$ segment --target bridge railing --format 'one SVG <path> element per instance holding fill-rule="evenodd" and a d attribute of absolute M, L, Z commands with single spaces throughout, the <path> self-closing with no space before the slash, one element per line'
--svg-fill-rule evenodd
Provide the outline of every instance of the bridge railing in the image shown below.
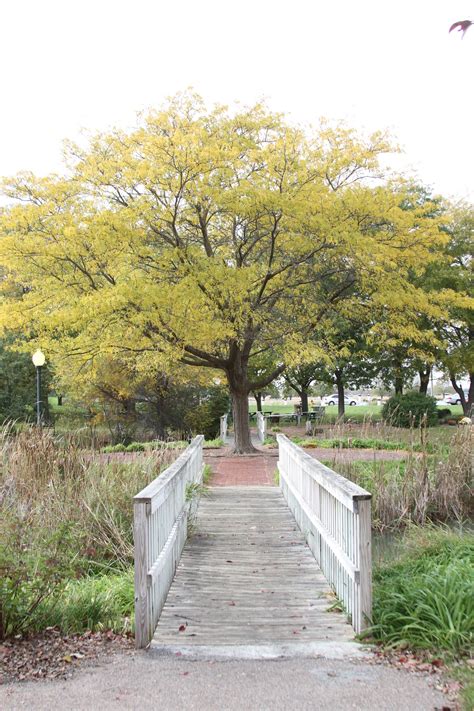
<path fill-rule="evenodd" d="M 135 568 L 135 636 L 137 649 L 147 646 L 152 638 L 176 570 L 187 536 L 187 523 L 190 506 L 187 496 L 187 484 L 201 483 L 203 473 L 203 454 L 202 449 L 204 436 L 198 435 L 176 461 L 146 487 L 134 497 L 134 546 Z"/>
<path fill-rule="evenodd" d="M 266 437 L 267 427 L 267 420 L 265 416 L 261 412 L 257 412 L 257 435 L 259 440 L 262 445 Z"/>
<path fill-rule="evenodd" d="M 356 633 L 362 632 L 371 617 L 372 595 L 371 564 L 371 494 L 320 463 L 280 433 L 277 437 L 279 448 L 279 460 L 278 465 L 282 492 L 324 575 L 338 597 L 342 601 Z"/>

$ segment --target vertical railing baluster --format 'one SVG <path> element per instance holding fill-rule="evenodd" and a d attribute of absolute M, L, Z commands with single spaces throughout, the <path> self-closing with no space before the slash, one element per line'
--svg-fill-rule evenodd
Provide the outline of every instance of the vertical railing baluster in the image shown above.
<path fill-rule="evenodd" d="M 304 532 L 313 553 L 329 583 L 343 603 L 356 633 L 364 629 L 371 614 L 371 498 L 369 493 L 309 457 L 303 450 L 292 443 L 283 435 L 277 435 L 279 447 L 279 458 L 280 486 L 300 528 Z"/>

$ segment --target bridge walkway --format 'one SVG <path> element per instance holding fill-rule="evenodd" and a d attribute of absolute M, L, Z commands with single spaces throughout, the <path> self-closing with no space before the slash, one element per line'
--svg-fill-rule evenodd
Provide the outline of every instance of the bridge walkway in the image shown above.
<path fill-rule="evenodd" d="M 303 647 L 308 651 L 320 645 L 347 643 L 355 636 L 343 613 L 330 609 L 335 601 L 330 588 L 305 541 L 281 492 L 276 486 L 222 486 L 210 488 L 208 496 L 202 497 L 195 529 L 185 546 L 152 642 L 152 648 L 177 652 L 184 648 L 238 646 Z"/>

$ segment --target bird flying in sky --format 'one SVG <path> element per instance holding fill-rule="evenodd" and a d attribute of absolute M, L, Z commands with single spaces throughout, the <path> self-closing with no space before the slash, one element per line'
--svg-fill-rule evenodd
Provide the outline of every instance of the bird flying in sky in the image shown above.
<path fill-rule="evenodd" d="M 472 21 L 468 20 L 464 20 L 462 21 L 458 21 L 452 24 L 449 30 L 449 32 L 450 32 L 457 29 L 458 31 L 462 33 L 462 38 L 463 38 L 468 28 L 473 24 L 474 24 Z"/>

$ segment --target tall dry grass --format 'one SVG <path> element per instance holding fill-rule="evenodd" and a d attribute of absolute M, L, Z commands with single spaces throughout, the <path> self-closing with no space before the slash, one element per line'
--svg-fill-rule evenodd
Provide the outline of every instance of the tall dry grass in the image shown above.
<path fill-rule="evenodd" d="M 105 462 L 103 456 L 83 450 L 73 438 L 59 438 L 47 430 L 31 427 L 16 434 L 12 428 L 4 428 L 0 435 L 0 638 L 34 628 L 40 624 L 49 603 L 55 605 L 68 584 L 78 578 L 116 571 L 127 577 L 133 558 L 133 515 L 132 498 L 176 458 L 176 451 L 166 448 L 136 457 L 125 463 L 119 461 Z"/>
<path fill-rule="evenodd" d="M 426 429 L 412 430 L 406 445 L 407 456 L 401 461 L 382 460 L 374 457 L 372 461 L 335 462 L 330 464 L 337 471 L 370 491 L 373 497 L 373 518 L 375 526 L 381 529 L 398 528 L 409 522 L 423 525 L 428 521 L 462 521 L 470 518 L 474 512 L 473 482 L 472 427 L 457 427 L 447 446 L 444 442 L 437 448 L 428 442 Z M 338 436 L 343 436 L 343 430 L 339 429 Z"/>
<path fill-rule="evenodd" d="M 133 552 L 132 531 L 132 497 L 176 458 L 176 452 L 165 447 L 134 458 L 124 463 L 118 460 L 106 462 L 103 456 L 83 450 L 73 437 L 58 438 L 48 430 L 31 427 L 15 435 L 11 429 L 4 429 L 0 435 L 0 508 L 4 519 L 15 521 L 17 525 L 32 526 L 47 533 L 63 522 L 74 526 L 79 545 L 78 554 L 85 559 L 125 562 L 131 560 Z"/>

